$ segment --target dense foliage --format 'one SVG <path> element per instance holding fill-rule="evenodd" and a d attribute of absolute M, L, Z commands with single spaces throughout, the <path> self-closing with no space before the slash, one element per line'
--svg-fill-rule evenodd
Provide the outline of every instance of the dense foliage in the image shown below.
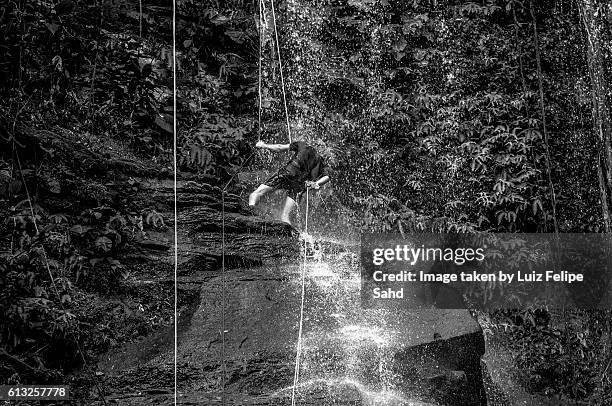
<path fill-rule="evenodd" d="M 4 1 L 0 6 L 0 29 L 4 36 L 0 50 L 0 204 L 0 316 L 3 320 L 1 329 L 0 378 L 3 383 L 58 382 L 58 376 L 92 361 L 94 356 L 118 344 L 147 334 L 164 322 L 159 312 L 143 313 L 159 307 L 152 298 L 129 299 L 121 283 L 129 274 L 120 257 L 146 237 L 146 230 L 164 228 L 163 220 L 153 207 L 135 203 L 134 198 L 139 188 L 138 182 L 121 175 L 122 168 L 140 168 L 140 160 L 157 166 L 156 172 L 169 174 L 172 152 L 171 46 L 167 44 L 171 23 L 171 10 L 159 1 L 141 12 L 127 1 L 64 1 L 58 2 Z"/>
<path fill-rule="evenodd" d="M 177 1 L 178 18 L 177 23 L 177 36 L 180 40 L 177 53 L 178 77 L 179 81 L 177 115 L 180 123 L 179 134 L 179 162 L 181 169 L 220 178 L 228 178 L 245 160 L 256 128 L 254 102 L 257 92 L 257 60 L 254 56 L 258 41 L 256 28 L 253 23 L 254 12 L 251 2 L 236 1 L 225 2 L 224 7 L 202 7 L 201 2 L 188 0 Z"/>
<path fill-rule="evenodd" d="M 330 9 L 309 3 L 287 22 L 292 31 L 304 33 L 303 38 L 286 39 L 292 52 L 290 72 L 296 75 L 290 87 L 294 117 L 317 117 L 310 130 L 341 152 L 338 172 L 350 177 L 353 188 L 345 199 L 382 211 L 366 217 L 387 222 L 367 224 L 375 229 L 396 229 L 396 220 L 401 219 L 407 229 L 510 231 L 553 231 L 555 219 L 561 231 L 600 231 L 594 139 L 591 134 L 590 99 L 580 21 L 575 7 L 564 8 L 540 2 L 534 13 L 538 23 L 538 46 L 537 53 L 529 2 L 492 1 L 481 4 L 462 2 L 349 2 Z M 555 192 L 557 218 L 553 219 L 552 187 Z M 386 214 L 392 199 L 398 200 L 399 207 Z M 536 53 L 542 54 L 541 73 L 537 68 Z M 544 91 L 543 101 L 539 96 L 540 80 Z"/>

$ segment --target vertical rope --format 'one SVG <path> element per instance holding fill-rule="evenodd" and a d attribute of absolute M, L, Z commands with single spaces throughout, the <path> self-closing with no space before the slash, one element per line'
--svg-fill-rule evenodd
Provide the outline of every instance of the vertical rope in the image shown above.
<path fill-rule="evenodd" d="M 265 32 L 264 27 L 264 23 L 265 15 L 263 11 L 263 0 L 259 0 L 259 53 L 258 76 L 258 141 L 261 141 L 262 119 L 262 59 L 264 36 Z"/>
<path fill-rule="evenodd" d="M 225 392 L 226 378 L 226 370 L 225 351 L 226 345 L 225 341 L 226 323 L 225 311 L 226 295 L 226 280 L 225 257 L 225 187 L 222 191 L 222 329 L 221 333 L 222 339 L 222 350 L 221 354 L 222 358 L 222 387 L 221 400 L 223 406 L 226 404 Z"/>
<path fill-rule="evenodd" d="M 177 87 L 176 84 L 177 71 L 176 50 L 176 0 L 173 0 L 172 15 L 173 13 L 172 28 L 173 70 L 173 164 L 174 168 L 173 181 L 174 203 L 174 297 L 174 404 L 178 404 L 178 370 L 177 366 L 178 356 L 178 286 L 177 282 L 178 270 L 178 215 L 177 192 L 177 133 L 176 110 L 177 105 L 176 100 Z"/>
<path fill-rule="evenodd" d="M 226 346 L 225 338 L 226 328 L 226 318 L 225 311 L 227 278 L 226 278 L 225 255 L 225 194 L 227 189 L 234 178 L 251 159 L 257 153 L 256 149 L 243 163 L 227 182 L 221 190 L 222 208 L 222 228 L 221 232 L 222 258 L 222 306 L 221 310 L 222 314 L 222 329 L 221 333 L 222 343 L 221 359 L 222 369 L 222 394 L 221 392 L 222 405 L 226 404 L 225 392 L 226 378 L 226 362 L 225 358 Z"/>
<path fill-rule="evenodd" d="M 305 223 L 305 231 L 307 234 L 308 230 L 308 222 L 309 204 L 309 189 L 307 186 L 306 191 L 306 204 Z"/>
<path fill-rule="evenodd" d="M 289 142 L 290 144 L 292 141 L 291 132 L 290 128 L 288 110 L 287 105 L 285 88 L 283 72 L 281 59 L 280 48 L 277 29 L 275 13 L 274 0 L 271 0 L 271 7 L 273 19 L 273 23 L 276 42 L 277 54 L 278 58 L 280 75 L 281 79 L 281 84 L 283 99 L 286 121 L 287 130 Z"/>
<path fill-rule="evenodd" d="M 301 298 L 299 322 L 297 346 L 294 373 L 294 380 L 292 390 L 291 406 L 295 406 L 295 398 L 296 388 L 299 381 L 300 362 L 302 343 L 303 320 L 305 297 L 305 279 L 306 271 L 307 249 L 307 241 L 304 237 L 304 244 L 303 259 L 301 275 Z M 305 221 L 304 233 L 307 234 L 308 230 L 309 202 L 309 188 L 306 188 L 306 198 Z"/>

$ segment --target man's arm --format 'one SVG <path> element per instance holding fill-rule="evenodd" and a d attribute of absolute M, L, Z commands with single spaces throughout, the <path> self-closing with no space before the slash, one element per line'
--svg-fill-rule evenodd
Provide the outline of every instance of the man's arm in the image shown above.
<path fill-rule="evenodd" d="M 321 186 L 329 182 L 330 178 L 327 174 L 316 181 L 314 182 L 319 186 Z"/>
<path fill-rule="evenodd" d="M 279 152 L 288 151 L 290 147 L 290 144 L 267 144 L 262 141 L 258 141 L 255 146 L 256 148 L 267 149 L 274 152 Z"/>
<path fill-rule="evenodd" d="M 307 181 L 306 183 L 306 187 L 309 188 L 314 189 L 318 189 L 323 185 L 330 181 L 330 177 L 327 175 L 324 176 L 315 181 Z"/>

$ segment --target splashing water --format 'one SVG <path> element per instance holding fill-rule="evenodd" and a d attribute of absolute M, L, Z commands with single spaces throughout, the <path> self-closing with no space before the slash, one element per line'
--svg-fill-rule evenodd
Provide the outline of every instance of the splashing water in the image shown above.
<path fill-rule="evenodd" d="M 389 390 L 382 390 L 378 391 L 369 389 L 361 383 L 351 378 L 343 377 L 345 378 L 318 378 L 298 383 L 298 388 L 301 393 L 326 392 L 332 392 L 336 391 L 345 395 L 349 392 L 355 392 L 360 399 L 363 406 L 425 406 L 428 404 L 415 400 L 409 399 L 396 392 Z M 275 398 L 282 398 L 287 396 L 291 391 L 293 387 L 287 387 L 279 390 L 271 395 Z"/>
<path fill-rule="evenodd" d="M 324 397 L 328 404 L 357 404 L 377 406 L 392 405 L 416 405 L 423 404 L 404 397 L 395 384 L 398 380 L 393 371 L 394 337 L 391 330 L 387 328 L 383 311 L 374 309 L 366 310 L 360 306 L 360 282 L 359 267 L 348 260 L 346 255 L 334 252 L 326 258 L 308 263 L 306 267 L 307 293 L 305 316 L 307 320 L 302 339 L 302 353 L 300 361 L 300 380 L 296 387 L 296 394 L 307 404 Z M 276 396 L 284 396 L 286 388 L 277 392 Z"/>
<path fill-rule="evenodd" d="M 380 329 L 376 327 L 356 325 L 350 325 L 344 327 L 340 329 L 340 333 L 345 337 L 345 339 L 351 342 L 370 341 L 379 346 L 383 346 L 389 342 L 389 334 L 384 332 Z"/>

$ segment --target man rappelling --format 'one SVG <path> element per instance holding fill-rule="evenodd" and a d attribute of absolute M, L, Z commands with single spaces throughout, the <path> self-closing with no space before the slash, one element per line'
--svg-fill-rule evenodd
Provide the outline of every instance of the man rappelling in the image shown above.
<path fill-rule="evenodd" d="M 330 180 L 329 173 L 323 159 L 314 148 L 303 141 L 295 141 L 288 144 L 268 144 L 260 141 L 255 144 L 255 148 L 266 149 L 275 152 L 294 152 L 294 156 L 280 169 L 257 188 L 249 197 L 249 203 L 251 207 L 255 206 L 263 195 L 281 189 L 286 190 L 287 194 L 281 217 L 281 221 L 291 224 L 290 217 L 292 212 L 296 207 L 303 193 L 308 189 L 318 189 Z"/>

